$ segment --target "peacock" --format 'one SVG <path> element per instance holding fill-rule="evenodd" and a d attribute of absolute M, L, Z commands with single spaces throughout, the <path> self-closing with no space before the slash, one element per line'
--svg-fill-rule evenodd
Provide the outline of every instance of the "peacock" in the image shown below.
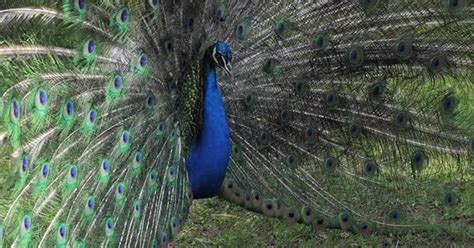
<path fill-rule="evenodd" d="M 378 233 L 428 233 L 450 237 L 474 237 L 473 225 L 468 221 L 474 216 L 474 74 L 474 7 L 470 0 L 325 0 L 311 1 L 201 0 L 0 0 L 0 247 L 167 247 L 183 227 L 193 200 L 219 196 L 246 209 L 288 222 L 308 225 L 318 232 L 331 228 L 368 236 Z"/>

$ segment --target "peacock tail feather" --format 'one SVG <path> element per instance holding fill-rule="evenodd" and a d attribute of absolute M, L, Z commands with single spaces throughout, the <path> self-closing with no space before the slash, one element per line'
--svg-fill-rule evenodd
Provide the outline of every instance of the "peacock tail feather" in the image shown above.
<path fill-rule="evenodd" d="M 197 194 L 211 197 L 217 187 L 221 196 L 250 210 L 291 223 L 304 223 L 319 231 L 329 228 L 338 228 L 360 234 L 424 232 L 447 235 L 454 239 L 474 236 L 469 220 L 474 216 L 474 142 L 473 7 L 470 0 L 389 1 L 385 0 L 256 1 L 218 0 L 195 1 L 187 0 L 0 0 L 0 246 L 39 247 L 165 247 L 181 230 L 195 193 L 196 177 L 200 185 L 213 191 Z M 230 138 L 230 144 L 214 147 Z M 226 181 L 222 174 L 227 169 Z"/>

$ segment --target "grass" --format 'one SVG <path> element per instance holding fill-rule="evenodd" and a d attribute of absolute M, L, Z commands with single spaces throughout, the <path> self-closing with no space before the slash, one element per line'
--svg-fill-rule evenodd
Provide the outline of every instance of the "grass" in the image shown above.
<path fill-rule="evenodd" d="M 409 233 L 402 235 L 391 233 L 382 235 L 375 233 L 368 237 L 339 230 L 327 230 L 320 232 L 316 232 L 310 227 L 301 224 L 287 225 L 284 221 L 277 219 L 271 219 L 255 213 L 250 212 L 238 206 L 233 205 L 219 198 L 194 201 L 189 217 L 183 229 L 175 242 L 175 247 L 474 247 L 474 237 L 467 236 L 461 240 L 445 235 L 436 235 L 425 233 Z M 474 228 L 474 219 L 466 218 L 465 223 Z"/>

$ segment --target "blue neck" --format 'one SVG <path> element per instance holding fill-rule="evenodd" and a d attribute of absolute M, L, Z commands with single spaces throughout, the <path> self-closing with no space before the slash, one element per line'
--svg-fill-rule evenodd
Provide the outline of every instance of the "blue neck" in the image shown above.
<path fill-rule="evenodd" d="M 226 173 L 227 166 L 230 156 L 230 146 L 229 129 L 223 104 L 217 85 L 215 66 L 211 65 L 208 60 L 204 59 L 203 66 L 204 91 L 202 128 L 198 136 L 193 142 L 191 146 L 191 152 L 186 162 L 187 170 L 191 185 L 194 198 L 205 198 L 214 196 L 218 194 Z"/>

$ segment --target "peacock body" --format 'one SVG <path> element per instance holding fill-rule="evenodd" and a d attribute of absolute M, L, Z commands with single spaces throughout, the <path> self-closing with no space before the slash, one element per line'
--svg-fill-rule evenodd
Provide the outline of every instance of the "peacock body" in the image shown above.
<path fill-rule="evenodd" d="M 128 1 L 116 0 L 24 0 L 18 1 L 0 0 L 0 134 L 2 159 L 0 166 L 0 247 L 99 247 L 165 247 L 182 228 L 193 199 L 219 195 L 248 209 L 292 223 L 306 223 L 318 230 L 337 228 L 367 235 L 382 233 L 430 232 L 461 240 L 474 236 L 473 227 L 467 222 L 474 214 L 473 162 L 474 148 L 473 6 L 470 1 L 437 0 L 405 1 L 370 0 L 366 1 L 332 0 L 311 1 L 157 0 Z M 418 212 L 429 218 L 420 220 Z"/>

